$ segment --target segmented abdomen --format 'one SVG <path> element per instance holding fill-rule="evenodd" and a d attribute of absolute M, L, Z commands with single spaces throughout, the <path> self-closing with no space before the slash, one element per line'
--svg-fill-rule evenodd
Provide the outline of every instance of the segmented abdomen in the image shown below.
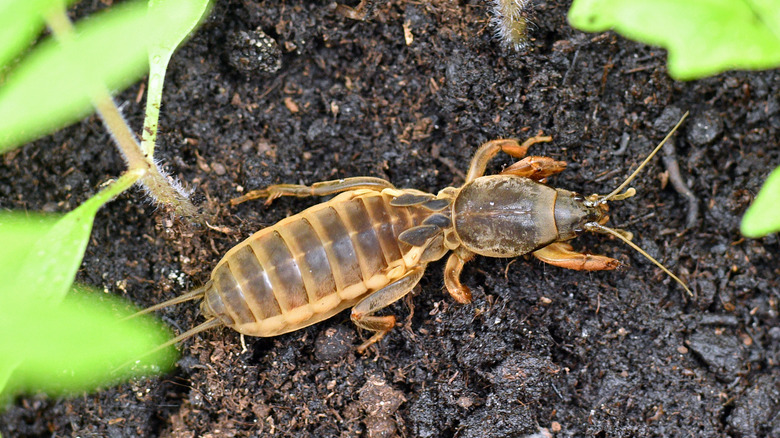
<path fill-rule="evenodd" d="M 409 228 L 419 225 L 431 212 L 413 207 L 395 207 L 388 204 L 394 197 L 377 192 L 368 192 L 343 201 L 338 199 L 317 205 L 256 233 L 227 253 L 212 273 L 211 286 L 206 292 L 202 308 L 206 317 L 217 316 L 226 325 L 242 333 L 255 336 L 272 336 L 291 331 L 316 323 L 354 305 L 368 293 L 384 286 L 389 282 L 387 273 L 401 265 L 405 271 L 403 255 L 411 246 L 398 241 L 398 235 Z"/>

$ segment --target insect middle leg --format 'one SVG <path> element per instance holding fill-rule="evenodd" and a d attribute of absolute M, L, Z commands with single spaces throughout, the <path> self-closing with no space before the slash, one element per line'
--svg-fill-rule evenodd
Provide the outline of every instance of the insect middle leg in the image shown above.
<path fill-rule="evenodd" d="M 444 280 L 446 288 L 455 301 L 462 304 L 471 303 L 471 292 L 469 288 L 461 283 L 460 276 L 465 263 L 472 259 L 475 254 L 461 247 L 455 250 L 449 257 L 446 264 L 444 274 Z"/>
<path fill-rule="evenodd" d="M 314 183 L 310 186 L 293 184 L 282 184 L 272 185 L 264 189 L 250 191 L 241 197 L 235 198 L 230 201 L 231 205 L 236 205 L 251 200 L 262 198 L 267 198 L 266 204 L 270 204 L 275 199 L 282 196 L 309 197 L 312 196 L 324 196 L 351 190 L 366 189 L 371 189 L 379 191 L 386 188 L 395 188 L 390 182 L 380 178 L 370 177 L 353 177 L 338 180 L 334 180 Z"/>
<path fill-rule="evenodd" d="M 483 176 L 488 162 L 501 151 L 511 156 L 518 158 L 524 157 L 529 147 L 536 143 L 553 141 L 551 136 L 543 136 L 540 134 L 528 139 L 521 144 L 517 139 L 503 139 L 493 140 L 483 144 L 476 152 L 471 161 L 466 180 L 467 183 L 479 177 Z"/>
<path fill-rule="evenodd" d="M 370 294 L 353 307 L 351 318 L 358 327 L 375 332 L 373 336 L 358 347 L 357 352 L 362 353 L 370 346 L 382 339 L 395 325 L 396 319 L 394 315 L 378 316 L 373 314 L 400 299 L 410 292 L 422 277 L 425 271 L 425 264 L 411 270 L 407 274 L 384 287 Z"/>

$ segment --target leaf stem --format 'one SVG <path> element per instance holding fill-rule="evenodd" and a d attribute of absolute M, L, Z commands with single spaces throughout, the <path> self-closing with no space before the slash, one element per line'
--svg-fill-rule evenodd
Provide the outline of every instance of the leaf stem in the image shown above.
<path fill-rule="evenodd" d="M 114 140 L 125 161 L 130 172 L 139 170 L 143 172 L 140 181 L 149 195 L 157 202 L 172 206 L 175 213 L 195 222 L 200 223 L 205 222 L 198 210 L 188 199 L 188 195 L 178 182 L 164 172 L 152 158 L 151 153 L 145 153 L 129 126 L 122 116 L 120 111 L 104 84 L 96 82 L 91 99 L 94 106 Z M 52 9 L 45 18 L 55 38 L 62 44 L 66 44 L 74 37 L 73 26 L 63 6 Z M 151 142 L 152 150 L 155 144 Z"/>
<path fill-rule="evenodd" d="M 158 126 L 165 72 L 170 58 L 170 54 L 164 57 L 156 47 L 150 47 L 149 66 L 150 64 L 145 113 L 144 127 L 142 133 L 141 149 L 145 152 L 148 157 L 152 158 L 153 156 L 158 130 Z"/>

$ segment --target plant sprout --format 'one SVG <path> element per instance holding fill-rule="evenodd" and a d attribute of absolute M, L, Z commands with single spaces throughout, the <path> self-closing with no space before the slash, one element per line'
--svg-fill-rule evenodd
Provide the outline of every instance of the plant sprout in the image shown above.
<path fill-rule="evenodd" d="M 59 217 L 23 213 L 0 213 L 0 237 L 5 249 L 0 255 L 0 330 L 0 395 L 7 397 L 19 391 L 45 391 L 56 394 L 85 390 L 135 375 L 162 371 L 172 360 L 171 348 L 158 352 L 143 362 L 155 365 L 115 370 L 116 366 L 140 357 L 168 339 L 167 329 L 143 319 L 121 322 L 117 319 L 134 312 L 127 305 L 72 284 L 84 254 L 96 213 L 101 206 L 138 182 L 158 201 L 172 206 L 176 213 L 199 222 L 198 212 L 178 185 L 171 182 L 152 158 L 155 136 L 147 138 L 143 150 L 111 97 L 111 92 L 129 86 L 146 71 L 147 58 L 164 57 L 149 77 L 163 77 L 171 54 L 208 10 L 208 0 L 155 0 L 122 4 L 74 26 L 65 14 L 66 0 L 0 0 L 0 88 L 0 153 L 6 152 L 28 141 L 86 116 L 94 106 L 126 160 L 128 171 L 70 213 Z M 162 86 L 161 80 L 150 98 L 157 111 L 147 115 L 145 125 L 157 124 Z M 22 54 L 46 24 L 54 35 Z"/>

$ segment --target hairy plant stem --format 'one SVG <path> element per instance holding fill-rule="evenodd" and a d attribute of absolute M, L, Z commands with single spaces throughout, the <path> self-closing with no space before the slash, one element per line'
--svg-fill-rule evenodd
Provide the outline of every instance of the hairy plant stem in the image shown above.
<path fill-rule="evenodd" d="M 142 133 L 141 149 L 149 158 L 153 158 L 154 151 L 158 130 L 158 126 L 161 103 L 163 83 L 165 78 L 165 72 L 167 67 L 169 56 L 164 59 L 161 55 L 150 56 L 150 66 L 149 77 L 146 95 L 147 96 L 145 114 L 144 126 Z"/>
<path fill-rule="evenodd" d="M 104 84 L 96 81 L 92 93 L 92 103 L 107 129 L 111 134 L 130 171 L 141 170 L 143 174 L 138 182 L 143 185 L 147 192 L 156 202 L 169 205 L 173 208 L 175 213 L 197 223 L 205 222 L 195 206 L 189 201 L 188 196 L 175 179 L 166 175 L 164 171 L 154 162 L 150 154 L 144 153 L 142 148 L 132 131 L 122 116 L 120 111 Z M 73 25 L 67 15 L 64 7 L 54 7 L 46 17 L 47 23 L 55 38 L 62 44 L 67 44 L 74 37 Z"/>

